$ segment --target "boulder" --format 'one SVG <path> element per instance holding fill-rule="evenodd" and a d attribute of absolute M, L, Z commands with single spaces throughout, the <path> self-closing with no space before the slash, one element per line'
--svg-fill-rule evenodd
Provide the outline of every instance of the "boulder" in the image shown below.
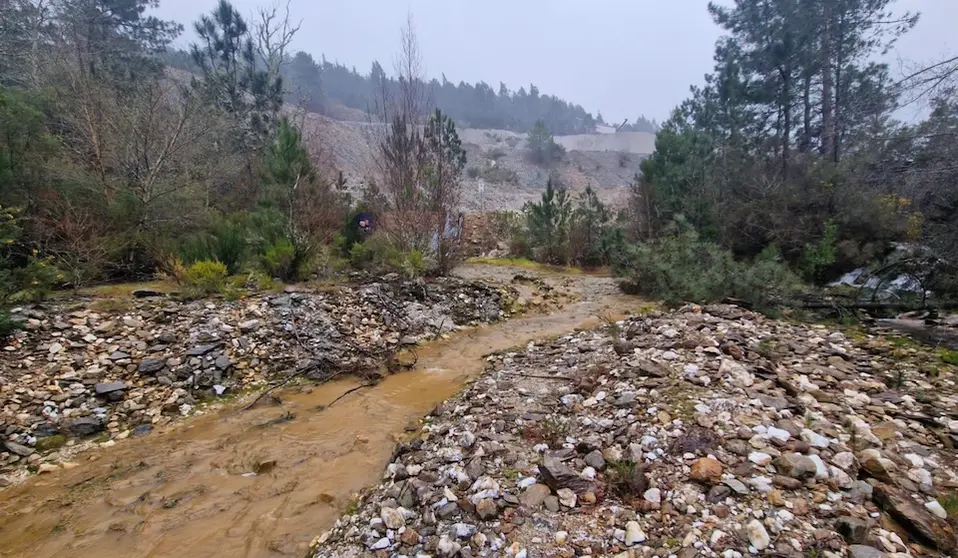
<path fill-rule="evenodd" d="M 902 491 L 892 486 L 885 484 L 880 484 L 874 488 L 873 496 L 876 503 L 897 521 L 907 530 L 924 543 L 947 554 L 954 552 L 958 547 L 958 541 L 954 530 L 948 522 L 934 515 Z"/>

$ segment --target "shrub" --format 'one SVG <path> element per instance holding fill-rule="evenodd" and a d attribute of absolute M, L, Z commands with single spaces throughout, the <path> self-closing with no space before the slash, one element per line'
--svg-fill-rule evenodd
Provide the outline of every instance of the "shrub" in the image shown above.
<path fill-rule="evenodd" d="M 421 250 L 415 249 L 408 251 L 404 251 L 391 242 L 385 234 L 376 234 L 369 238 L 366 242 L 354 244 L 351 248 L 349 254 L 349 261 L 353 267 L 378 274 L 393 272 L 399 272 L 411 278 L 422 276 L 432 268 L 432 264 Z"/>
<path fill-rule="evenodd" d="M 501 165 L 493 165 L 484 169 L 482 173 L 482 178 L 488 182 L 493 183 L 519 185 L 519 177 L 517 172 L 513 169 L 505 167 Z"/>
<path fill-rule="evenodd" d="M 20 321 L 16 319 L 4 310 L 0 310 L 0 339 L 4 339 L 16 331 L 20 329 L 22 325 Z"/>
<path fill-rule="evenodd" d="M 695 231 L 679 220 L 670 227 L 669 235 L 655 242 L 629 247 L 617 264 L 617 272 L 627 277 L 624 289 L 660 299 L 669 304 L 676 304 L 685 302 L 706 303 L 721 301 L 728 298 L 736 298 L 759 310 L 767 310 L 796 293 L 800 285 L 798 278 L 784 265 L 775 249 L 768 249 L 752 262 L 740 262 L 735 260 L 731 252 L 713 243 L 701 240 Z"/>
<path fill-rule="evenodd" d="M 219 217 L 213 220 L 208 230 L 191 236 L 185 241 L 179 251 L 183 262 L 189 264 L 205 260 L 219 261 L 227 267 L 229 274 L 235 274 L 240 272 L 245 261 L 248 244 L 246 227 L 237 220 Z"/>
<path fill-rule="evenodd" d="M 227 265 L 217 261 L 201 260 L 190 265 L 183 270 L 180 279 L 182 284 L 187 287 L 191 295 L 198 296 L 206 296 L 217 293 L 222 292 L 226 286 L 228 275 Z"/>
<path fill-rule="evenodd" d="M 477 179 L 480 175 L 480 171 L 479 167 L 471 166 L 466 169 L 466 173 L 468 177 L 472 179 Z"/>
<path fill-rule="evenodd" d="M 294 277 L 296 272 L 296 249 L 290 241 L 284 238 L 276 241 L 267 247 L 261 258 L 261 262 L 264 270 L 272 277 L 276 277 L 285 281 Z"/>

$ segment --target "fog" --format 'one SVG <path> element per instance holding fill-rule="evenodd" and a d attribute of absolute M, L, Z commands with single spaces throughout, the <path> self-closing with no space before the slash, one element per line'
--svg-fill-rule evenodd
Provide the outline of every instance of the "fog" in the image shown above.
<path fill-rule="evenodd" d="M 292 47 L 351 66 L 366 74 L 375 59 L 389 72 L 398 47 L 400 30 L 409 13 L 413 16 L 428 78 L 444 75 L 451 81 L 487 82 L 497 90 L 500 80 L 513 90 L 533 82 L 542 93 L 555 94 L 613 122 L 642 115 L 663 121 L 674 106 L 687 96 L 690 84 L 699 84 L 712 66 L 713 45 L 721 33 L 706 11 L 707 0 L 648 1 L 618 0 L 490 0 L 466 2 L 459 0 L 353 0 L 348 2 L 293 0 L 290 5 L 292 18 L 303 23 Z M 906 71 L 911 64 L 930 61 L 958 51 L 958 41 L 952 32 L 958 20 L 958 3 L 954 0 L 898 0 L 895 11 L 919 11 L 923 14 L 916 28 L 900 40 L 895 49 L 886 56 L 894 76 Z M 186 32 L 180 41 L 184 46 L 192 39 L 191 23 L 216 5 L 216 0 L 160 0 L 159 16 L 184 23 Z M 233 0 L 243 14 L 251 14 L 263 1 Z M 918 113 L 922 107 L 909 107 L 899 112 L 904 117 Z"/>

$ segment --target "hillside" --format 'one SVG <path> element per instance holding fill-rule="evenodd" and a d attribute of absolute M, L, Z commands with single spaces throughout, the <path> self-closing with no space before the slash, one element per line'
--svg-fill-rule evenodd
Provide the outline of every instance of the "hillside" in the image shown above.
<path fill-rule="evenodd" d="M 466 128 L 459 131 L 467 155 L 467 167 L 463 177 L 463 210 L 520 209 L 525 202 L 538 199 L 551 172 L 557 177 L 560 183 L 575 192 L 580 192 L 588 186 L 595 188 L 603 200 L 612 203 L 620 203 L 639 168 L 640 161 L 654 150 L 654 134 L 646 132 L 625 132 L 614 134 L 581 134 L 555 137 L 556 142 L 564 146 L 567 152 L 563 160 L 549 168 L 540 167 L 526 160 L 525 134 L 508 131 Z M 345 174 L 350 190 L 358 191 L 366 178 L 374 174 L 372 145 L 376 124 L 353 120 L 335 120 L 312 112 L 304 117 L 305 135 L 315 149 L 324 153 Z"/>

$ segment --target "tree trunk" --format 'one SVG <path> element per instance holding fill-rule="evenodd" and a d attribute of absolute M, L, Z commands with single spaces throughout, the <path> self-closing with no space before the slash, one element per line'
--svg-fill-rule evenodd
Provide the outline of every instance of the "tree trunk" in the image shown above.
<path fill-rule="evenodd" d="M 834 79 L 832 60 L 833 45 L 832 10 L 829 2 L 824 2 L 823 13 L 823 22 L 821 41 L 822 61 L 822 122 L 823 126 L 821 151 L 824 156 L 834 153 L 835 145 L 835 130 L 833 92 L 833 77 Z"/>
<path fill-rule="evenodd" d="M 812 76 L 807 71 L 803 79 L 803 122 L 802 137 L 799 146 L 800 151 L 804 153 L 810 150 L 812 134 L 811 130 L 812 124 L 811 87 Z"/>
<path fill-rule="evenodd" d="M 837 31 L 837 38 L 835 42 L 836 54 L 835 77 L 834 107 L 833 128 L 833 149 L 831 154 L 835 163 L 838 163 L 840 159 L 842 119 L 841 106 L 842 76 L 843 54 L 843 48 L 845 28 L 845 14 L 844 12 L 839 15 L 839 21 Z"/>

